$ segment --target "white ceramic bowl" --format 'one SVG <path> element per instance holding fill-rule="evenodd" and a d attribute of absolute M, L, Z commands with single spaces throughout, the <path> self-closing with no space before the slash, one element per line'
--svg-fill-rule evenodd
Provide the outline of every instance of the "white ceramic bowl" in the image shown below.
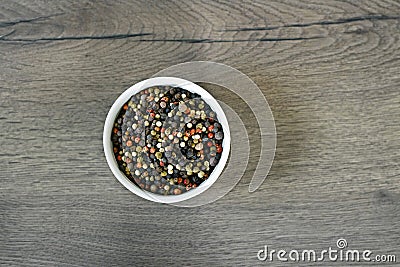
<path fill-rule="evenodd" d="M 225 165 L 228 159 L 230 148 L 230 132 L 227 118 L 221 107 L 215 99 L 205 90 L 199 86 L 189 81 L 174 77 L 157 77 L 142 81 L 132 86 L 119 96 L 112 106 L 107 116 L 105 123 L 103 135 L 103 142 L 104 150 L 107 162 L 112 172 L 119 181 L 129 190 L 139 196 L 148 200 L 163 203 L 175 203 L 189 199 L 207 190 L 218 178 L 222 172 Z M 222 145 L 223 151 L 220 160 L 208 179 L 203 182 L 197 187 L 179 195 L 161 195 L 152 193 L 142 189 L 128 179 L 123 172 L 119 170 L 117 162 L 113 153 L 113 147 L 111 139 L 111 134 L 115 120 L 123 105 L 135 94 L 147 88 L 154 86 L 168 86 L 179 87 L 200 95 L 205 102 L 209 105 L 216 114 L 219 122 L 223 126 L 224 137 Z"/>

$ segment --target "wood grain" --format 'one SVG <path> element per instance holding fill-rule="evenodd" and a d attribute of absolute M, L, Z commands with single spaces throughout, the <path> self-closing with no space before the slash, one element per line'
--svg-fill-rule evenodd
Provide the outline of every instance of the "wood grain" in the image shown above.
<path fill-rule="evenodd" d="M 392 0 L 344 1 L 267 1 L 53 1 L 1 0 L 0 9 L 0 265 L 5 266 L 251 266 L 271 264 L 285 266 L 283 262 L 266 263 L 257 261 L 256 252 L 265 245 L 278 249 L 323 249 L 334 245 L 338 238 L 345 237 L 352 249 L 372 249 L 375 254 L 395 254 L 400 258 L 400 61 L 400 2 Z M 257 162 L 257 127 L 245 104 L 214 86 L 204 86 L 234 108 L 242 118 L 247 118 L 252 150 L 251 163 L 239 185 L 224 198 L 210 205 L 191 209 L 178 208 L 145 201 L 128 192 L 112 175 L 104 159 L 101 139 L 105 117 L 114 100 L 129 86 L 171 65 L 192 60 L 209 60 L 230 65 L 244 72 L 258 84 L 268 100 L 276 120 L 278 142 L 275 160 L 267 180 L 256 193 L 248 194 L 248 185 Z M 348 264 L 324 262 L 335 266 Z"/>

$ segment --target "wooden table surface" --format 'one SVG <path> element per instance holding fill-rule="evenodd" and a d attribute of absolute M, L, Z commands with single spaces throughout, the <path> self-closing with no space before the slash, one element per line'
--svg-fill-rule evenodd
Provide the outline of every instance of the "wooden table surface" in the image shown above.
<path fill-rule="evenodd" d="M 259 262 L 256 253 L 266 245 L 273 249 L 324 249 L 335 247 L 337 238 L 345 238 L 352 249 L 370 249 L 375 254 L 395 254 L 400 262 L 400 0 L 347 1 L 117 1 L 58 1 L 0 0 L 0 266 L 225 266 L 288 265 L 283 262 Z M 114 178 L 105 160 L 102 144 L 102 132 L 107 112 L 115 99 L 129 86 L 175 64 L 195 60 L 216 61 L 235 67 L 253 79 L 267 98 L 275 118 L 277 133 L 277 148 L 274 163 L 266 181 L 255 193 L 248 193 L 248 186 L 257 162 L 258 129 L 250 123 L 248 129 L 252 142 L 250 163 L 245 175 L 236 188 L 217 202 L 196 208 L 181 208 L 149 202 L 132 194 Z M 222 100 L 232 105 L 241 116 L 250 116 L 248 107 L 237 106 L 229 95 Z M 326 265 L 343 266 L 349 263 L 325 261 Z M 219 90 L 208 86 L 211 93 L 217 95 Z"/>

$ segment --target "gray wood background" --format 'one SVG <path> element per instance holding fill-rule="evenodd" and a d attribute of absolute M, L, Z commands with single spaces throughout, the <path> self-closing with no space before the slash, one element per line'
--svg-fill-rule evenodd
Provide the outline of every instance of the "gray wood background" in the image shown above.
<path fill-rule="evenodd" d="M 390 0 L 352 1 L 158 1 L 62 1 L 0 0 L 0 265 L 5 266 L 223 266 L 288 265 L 281 262 L 258 262 L 256 254 L 265 244 L 274 249 L 323 249 L 336 246 L 336 239 L 345 237 L 351 249 L 371 249 L 375 254 L 395 254 L 400 262 L 400 1 Z M 171 65 L 192 60 L 208 60 L 228 64 L 244 72 L 258 84 L 268 100 L 275 117 L 278 137 L 276 157 L 267 179 L 258 191 L 248 194 L 248 186 L 257 161 L 257 128 L 249 122 L 252 153 L 251 163 L 239 185 L 225 197 L 210 205 L 190 209 L 152 203 L 130 193 L 113 176 L 106 163 L 102 146 L 102 133 L 105 117 L 114 100 L 129 86 Z M 248 117 L 248 108 L 237 104 L 236 109 L 241 116 Z M 225 95 L 225 103 L 236 103 L 233 97 Z M 349 263 L 325 263 L 325 265 L 343 266 Z M 218 89 L 207 87 L 218 97 Z"/>

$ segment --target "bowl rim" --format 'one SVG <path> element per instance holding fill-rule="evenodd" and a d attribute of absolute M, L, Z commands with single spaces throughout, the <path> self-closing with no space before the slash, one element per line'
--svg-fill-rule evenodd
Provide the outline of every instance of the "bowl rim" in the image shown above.
<path fill-rule="evenodd" d="M 221 174 L 227 162 L 229 156 L 231 140 L 229 127 L 227 118 L 223 110 L 216 99 L 208 92 L 198 85 L 187 80 L 175 77 L 154 77 L 138 82 L 127 89 L 115 100 L 108 113 L 105 122 L 103 134 L 103 147 L 107 163 L 112 172 L 119 182 L 131 192 L 145 199 L 156 202 L 163 203 L 175 203 L 190 199 L 206 191 L 218 178 Z M 208 179 L 203 182 L 196 188 L 178 195 L 159 195 L 142 189 L 128 179 L 125 175 L 119 168 L 113 153 L 113 146 L 111 140 L 111 133 L 114 125 L 115 119 L 119 113 L 123 105 L 135 94 L 143 90 L 153 86 L 169 86 L 178 87 L 200 95 L 203 100 L 207 103 L 216 114 L 219 122 L 223 126 L 224 138 L 222 144 L 223 149 L 220 160 Z"/>

